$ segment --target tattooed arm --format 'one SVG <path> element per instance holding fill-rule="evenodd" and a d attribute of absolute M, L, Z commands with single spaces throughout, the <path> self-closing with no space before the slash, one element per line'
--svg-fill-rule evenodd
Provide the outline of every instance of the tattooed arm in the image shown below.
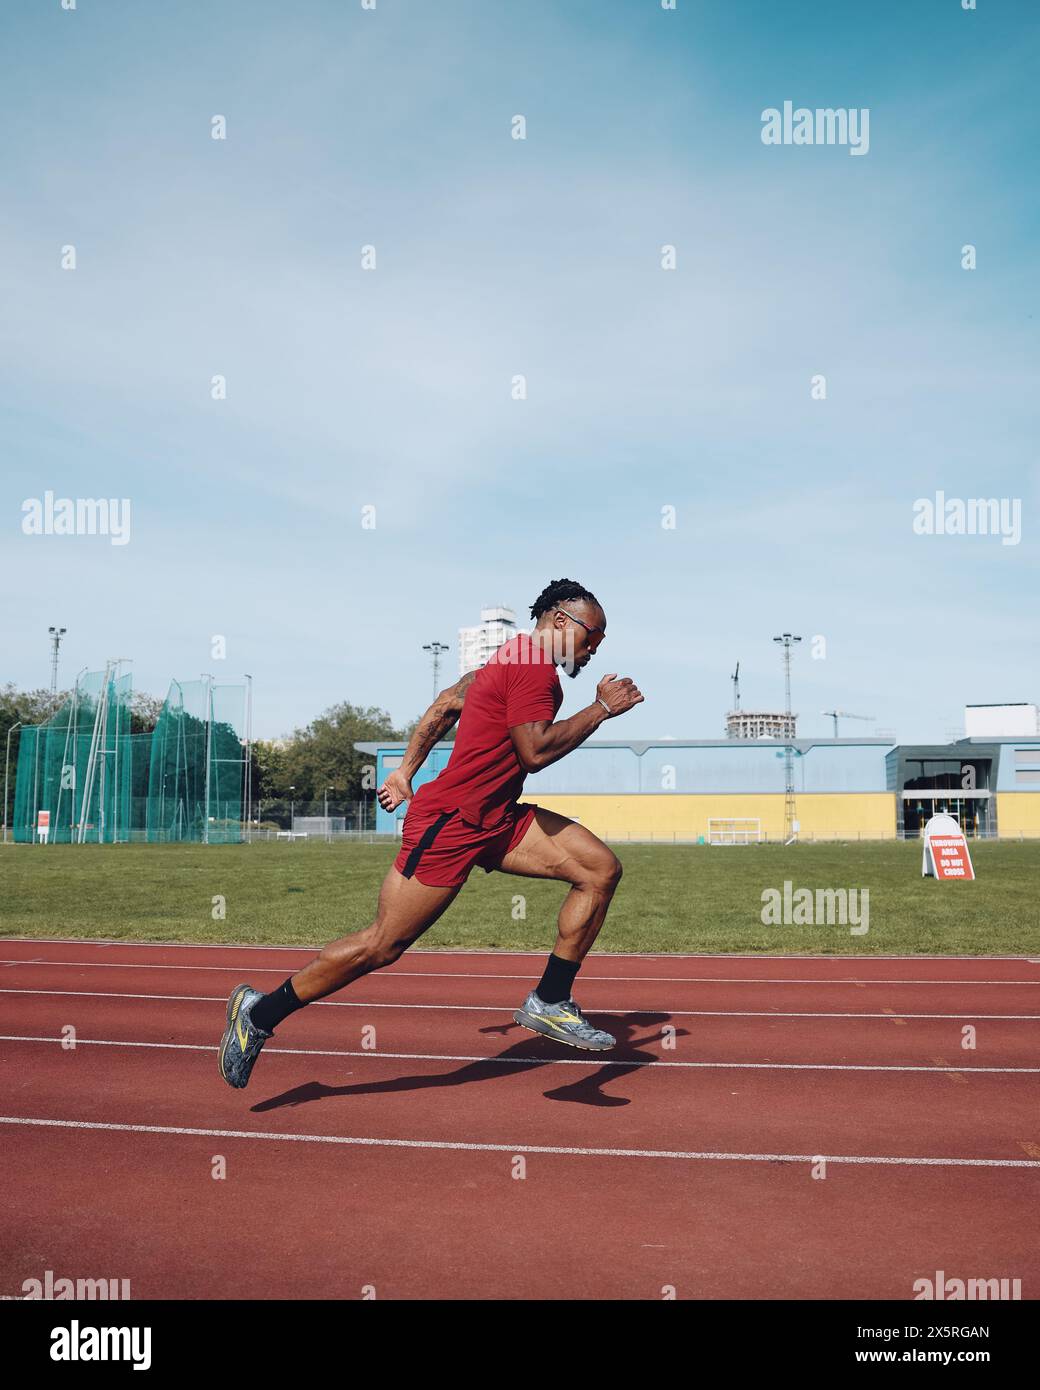
<path fill-rule="evenodd" d="M 423 764 L 432 748 L 457 722 L 461 714 L 466 693 L 477 673 L 473 671 L 463 676 L 454 686 L 441 693 L 421 718 L 410 739 L 400 767 L 389 774 L 377 793 L 379 803 L 385 811 L 392 811 L 404 801 L 412 798 L 411 779 Z"/>

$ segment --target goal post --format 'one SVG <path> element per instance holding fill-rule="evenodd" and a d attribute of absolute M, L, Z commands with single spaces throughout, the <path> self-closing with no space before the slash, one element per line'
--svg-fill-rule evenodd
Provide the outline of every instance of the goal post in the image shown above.
<path fill-rule="evenodd" d="M 761 822 L 759 818 L 708 818 L 708 845 L 744 845 L 762 842 Z"/>

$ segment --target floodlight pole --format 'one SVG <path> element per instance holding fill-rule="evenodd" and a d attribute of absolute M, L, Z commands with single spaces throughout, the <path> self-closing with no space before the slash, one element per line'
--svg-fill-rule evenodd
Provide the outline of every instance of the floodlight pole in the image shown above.
<path fill-rule="evenodd" d="M 794 749 L 790 732 L 788 732 L 788 741 L 785 746 L 785 816 L 784 843 L 789 843 L 795 836 L 796 807 L 794 781 Z M 774 642 L 782 645 L 785 671 L 785 709 L 788 731 L 790 731 L 792 714 L 791 703 L 791 647 L 802 640 L 800 636 L 793 636 L 789 633 L 774 637 Z"/>
<path fill-rule="evenodd" d="M 251 744 L 252 700 L 252 677 L 248 672 L 245 676 L 247 684 L 246 721 L 246 767 L 245 771 L 246 811 L 247 843 L 251 843 Z"/>
<path fill-rule="evenodd" d="M 51 638 L 52 648 L 51 695 L 57 694 L 57 676 L 60 642 L 68 630 L 64 627 L 49 626 L 48 631 Z"/>
<path fill-rule="evenodd" d="M 4 795 L 3 830 L 3 842 L 6 846 L 7 840 L 8 814 L 8 782 L 10 743 L 11 736 L 15 730 L 23 725 L 23 721 L 18 721 L 8 730 L 6 744 Z"/>
<path fill-rule="evenodd" d="M 438 691 L 440 663 L 441 655 L 449 650 L 448 645 L 435 641 L 428 644 L 424 644 L 422 650 L 431 653 L 433 670 L 433 697 L 435 701 Z"/>

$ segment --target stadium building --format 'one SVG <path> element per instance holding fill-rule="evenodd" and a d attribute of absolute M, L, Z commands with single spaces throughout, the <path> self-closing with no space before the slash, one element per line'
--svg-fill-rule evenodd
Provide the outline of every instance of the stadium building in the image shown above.
<path fill-rule="evenodd" d="M 915 838 L 930 815 L 943 810 L 957 816 L 969 834 L 985 837 L 1040 838 L 1040 734 L 1014 737 L 972 737 L 941 745 L 901 745 L 879 738 L 804 738 L 793 740 L 797 832 L 801 841 Z M 552 766 L 528 777 L 523 797 L 581 822 L 606 840 L 726 843 L 747 839 L 782 840 L 784 828 L 786 740 L 677 740 L 589 741 Z M 400 763 L 405 744 L 360 742 L 354 746 L 375 761 L 377 785 Z M 437 744 L 412 784 L 416 788 L 446 766 L 453 745 Z M 376 806 L 376 831 L 398 834 L 406 807 L 388 814 Z"/>

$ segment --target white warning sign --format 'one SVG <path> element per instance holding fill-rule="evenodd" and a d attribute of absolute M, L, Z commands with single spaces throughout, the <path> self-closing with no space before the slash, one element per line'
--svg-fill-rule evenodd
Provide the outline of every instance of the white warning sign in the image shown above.
<path fill-rule="evenodd" d="M 953 816 L 944 813 L 935 815 L 928 821 L 925 828 L 922 867 L 922 876 L 931 876 L 941 880 L 954 879 L 973 880 L 975 876 L 966 840 L 960 825 Z"/>

